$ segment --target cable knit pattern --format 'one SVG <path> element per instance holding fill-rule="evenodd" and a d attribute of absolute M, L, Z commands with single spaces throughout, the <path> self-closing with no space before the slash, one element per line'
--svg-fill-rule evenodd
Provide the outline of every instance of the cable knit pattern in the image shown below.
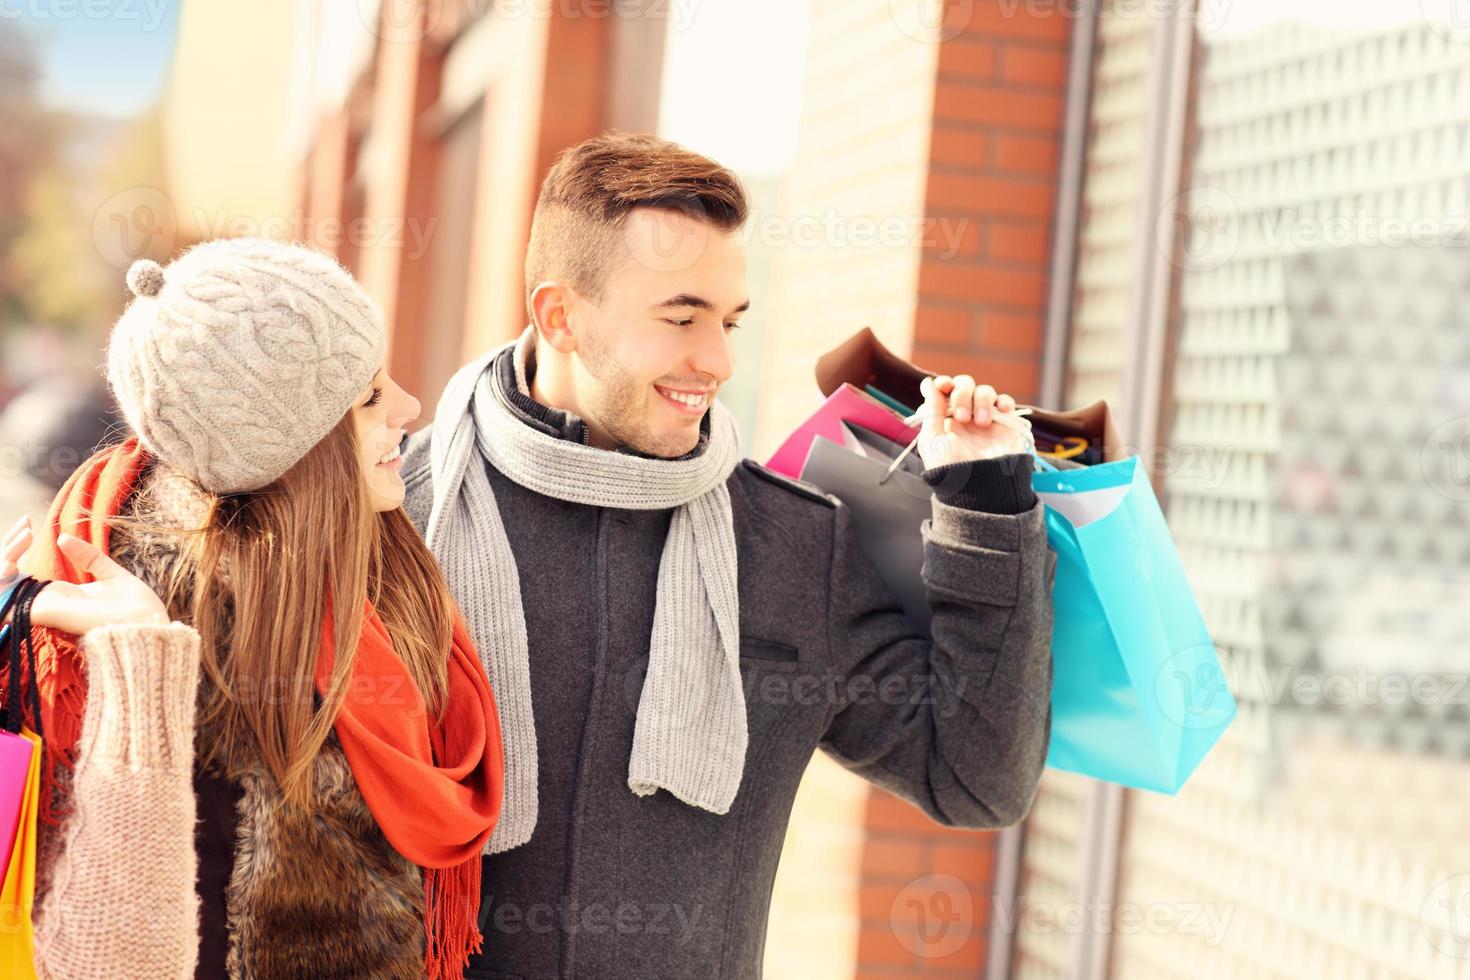
<path fill-rule="evenodd" d="M 59 980 L 110 980 L 120 975 L 164 979 L 194 976 L 199 943 L 192 779 L 195 700 L 200 660 L 198 635 L 192 628 L 177 623 L 160 626 L 111 626 L 89 631 L 81 642 L 89 667 L 90 686 L 73 785 L 73 805 L 54 864 L 37 872 L 50 878 L 43 903 L 36 913 L 36 965 L 39 976 Z"/>
<path fill-rule="evenodd" d="M 497 396 L 496 358 L 515 357 L 517 383 L 524 385 L 536 332 L 529 327 L 520 338 L 458 371 L 437 406 L 431 437 L 433 504 L 425 536 L 469 622 L 497 699 L 505 742 L 506 788 L 501 817 L 486 848 L 492 854 L 528 842 L 537 821 L 537 760 L 527 638 L 517 568 L 482 460 L 533 492 L 578 504 L 632 510 L 675 509 L 662 557 L 648 667 L 640 697 L 628 772 L 628 788 L 642 796 L 663 788 L 690 805 L 727 814 L 742 780 L 748 736 L 739 662 L 739 610 L 736 543 L 727 481 L 740 458 L 739 434 L 725 406 L 713 401 L 710 437 L 702 454 L 674 461 L 607 451 L 557 438 L 523 423 Z"/>
<path fill-rule="evenodd" d="M 145 259 L 129 271 L 128 283 L 137 296 L 115 325 L 108 350 L 108 379 L 128 421 L 148 449 L 217 494 L 256 490 L 283 475 L 339 422 L 381 366 L 386 340 L 380 311 L 356 281 L 332 257 L 305 247 L 258 239 L 208 241 L 189 250 L 164 269 Z"/>

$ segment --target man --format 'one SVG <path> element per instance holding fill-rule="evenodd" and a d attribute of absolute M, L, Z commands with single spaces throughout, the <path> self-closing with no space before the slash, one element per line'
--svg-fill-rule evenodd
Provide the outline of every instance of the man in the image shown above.
<path fill-rule="evenodd" d="M 462 369 L 446 389 L 432 428 L 411 439 L 404 468 L 408 511 L 435 551 L 470 623 L 500 706 L 506 753 L 506 801 L 484 864 L 480 977 L 746 978 L 760 975 L 770 894 L 795 791 L 815 748 L 951 826 L 1000 827 L 1019 821 L 1030 805 L 1046 754 L 1050 717 L 1050 557 L 1020 435 L 990 418 L 1015 403 L 966 376 L 926 383 L 928 421 L 919 448 L 937 495 L 926 534 L 924 574 L 934 612 L 931 637 L 908 620 L 857 542 L 848 511 L 838 500 L 741 458 L 730 414 L 713 399 L 734 370 L 730 335 L 748 304 L 740 230 L 748 209 L 737 178 L 714 162 L 654 137 L 613 135 L 591 139 L 563 154 L 547 176 L 535 211 L 525 271 L 530 325 L 521 339 Z"/>

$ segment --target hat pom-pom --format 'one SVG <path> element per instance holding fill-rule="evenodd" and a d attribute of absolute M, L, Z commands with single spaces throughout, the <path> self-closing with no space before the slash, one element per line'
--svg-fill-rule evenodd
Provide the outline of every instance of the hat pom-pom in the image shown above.
<path fill-rule="evenodd" d="M 136 297 L 154 297 L 164 286 L 164 270 L 159 264 L 149 259 L 139 259 L 132 264 L 128 271 L 126 279 L 129 288 Z"/>

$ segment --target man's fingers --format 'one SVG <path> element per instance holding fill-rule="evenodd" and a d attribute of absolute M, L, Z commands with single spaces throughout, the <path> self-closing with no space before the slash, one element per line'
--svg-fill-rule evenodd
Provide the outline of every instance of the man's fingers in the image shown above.
<path fill-rule="evenodd" d="M 997 394 L 993 386 L 987 384 L 977 386 L 973 397 L 975 411 L 974 416 L 975 421 L 980 424 L 989 424 L 991 417 L 991 413 L 995 405 Z"/>
<path fill-rule="evenodd" d="M 1013 397 L 1008 394 L 1000 394 L 996 401 L 996 406 L 999 411 L 1004 412 L 1010 412 L 1014 411 L 1016 407 L 1016 403 Z"/>
<path fill-rule="evenodd" d="M 949 395 L 941 392 L 941 381 L 945 383 L 944 388 L 947 393 L 950 381 L 947 377 L 934 379 L 926 378 L 921 383 L 921 391 L 925 397 L 925 410 L 926 418 L 923 424 L 922 433 L 927 440 L 945 434 L 945 421 L 948 413 Z"/>
<path fill-rule="evenodd" d="M 954 389 L 951 395 L 951 401 L 953 409 L 953 417 L 957 423 L 967 423 L 973 418 L 974 408 L 973 399 L 975 387 L 975 379 L 969 375 L 959 375 L 954 380 Z"/>

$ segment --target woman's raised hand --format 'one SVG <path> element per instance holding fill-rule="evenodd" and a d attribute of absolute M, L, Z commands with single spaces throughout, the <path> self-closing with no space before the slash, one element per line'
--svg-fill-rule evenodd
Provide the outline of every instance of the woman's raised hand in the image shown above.
<path fill-rule="evenodd" d="M 29 547 L 31 540 L 31 534 L 28 517 L 22 516 L 0 540 L 0 590 L 8 588 L 11 582 L 18 574 L 17 562 Z"/>
<path fill-rule="evenodd" d="M 35 598 L 30 612 L 33 625 L 48 627 L 79 635 L 97 627 L 112 625 L 162 625 L 170 622 L 163 602 L 149 586 L 120 566 L 95 545 L 64 533 L 57 541 L 61 551 L 75 567 L 90 574 L 95 580 L 82 586 L 59 581 L 48 584 Z M 28 519 L 22 517 L 0 541 L 0 589 L 5 589 L 18 574 L 18 563 L 33 541 Z"/>

